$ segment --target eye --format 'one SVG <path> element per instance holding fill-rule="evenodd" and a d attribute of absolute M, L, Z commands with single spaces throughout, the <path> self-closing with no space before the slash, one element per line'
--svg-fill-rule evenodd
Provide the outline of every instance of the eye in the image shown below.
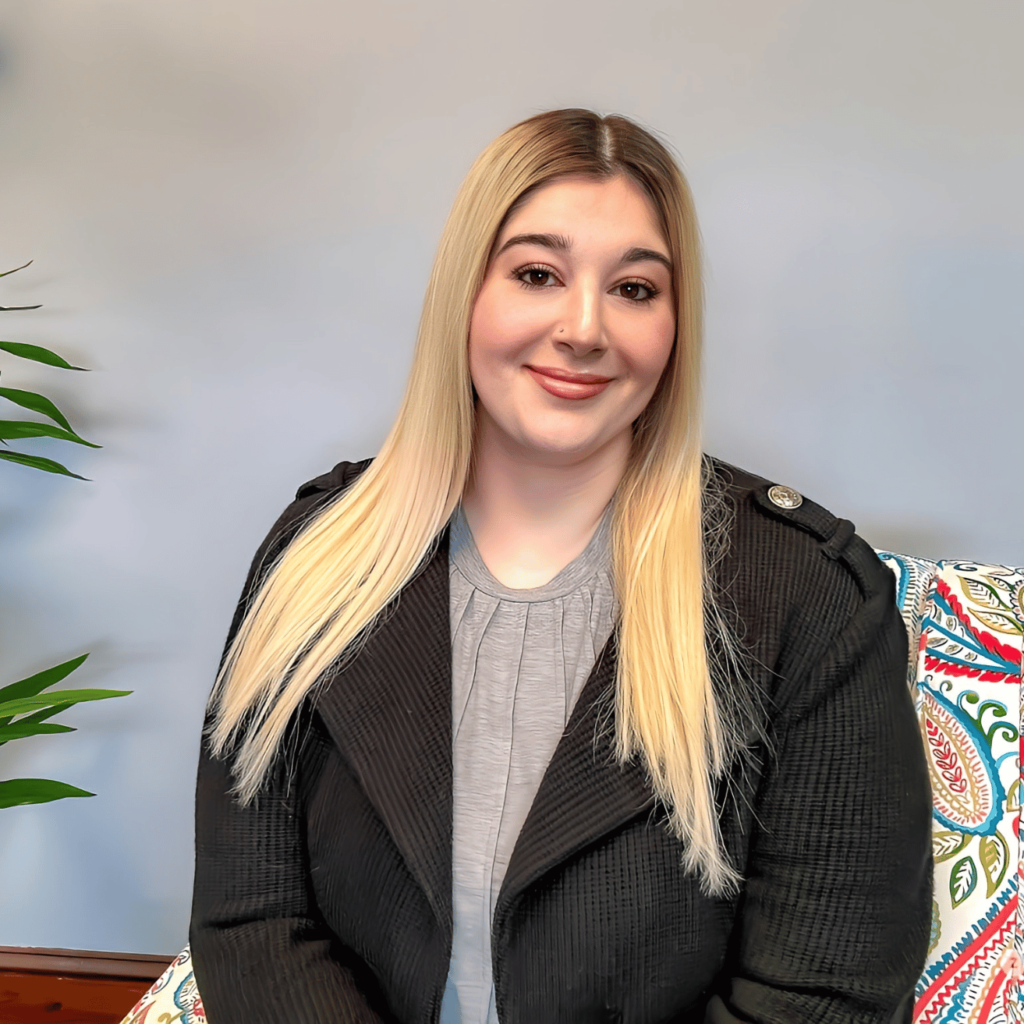
<path fill-rule="evenodd" d="M 613 291 L 617 291 L 625 298 L 637 303 L 643 303 L 651 301 L 660 291 L 649 283 L 641 281 L 628 281 L 617 285 Z"/>
<path fill-rule="evenodd" d="M 551 269 L 542 265 L 532 265 L 516 269 L 512 276 L 527 288 L 548 288 L 557 283 L 557 277 Z"/>

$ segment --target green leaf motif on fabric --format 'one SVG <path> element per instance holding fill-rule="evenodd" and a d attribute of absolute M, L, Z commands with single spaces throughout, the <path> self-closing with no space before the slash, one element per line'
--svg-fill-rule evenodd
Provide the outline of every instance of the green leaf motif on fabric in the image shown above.
<path fill-rule="evenodd" d="M 986 898 L 990 898 L 998 889 L 1007 871 L 1010 857 L 1010 852 L 1006 841 L 1000 833 L 996 832 L 990 836 L 982 837 L 980 844 L 980 858 L 983 870 L 986 876 Z"/>
<path fill-rule="evenodd" d="M 1019 776 L 1013 783 L 1010 788 L 1007 797 L 1007 810 L 1012 811 L 1021 809 L 1021 804 L 1020 800 L 1021 794 L 1021 782 Z"/>
<path fill-rule="evenodd" d="M 941 831 L 933 833 L 932 839 L 934 860 L 937 864 L 950 859 L 963 850 L 970 840 L 969 834 L 952 831 Z"/>
<path fill-rule="evenodd" d="M 973 858 L 968 856 L 963 858 L 954 865 L 949 882 L 949 889 L 954 908 L 958 906 L 971 895 L 977 885 L 978 877 L 977 870 Z"/>
<path fill-rule="evenodd" d="M 1008 593 L 1012 593 L 1013 587 L 1006 580 L 994 575 L 985 575 L 985 579 L 994 586 Z"/>
<path fill-rule="evenodd" d="M 1000 612 L 988 611 L 973 608 L 973 614 L 977 619 L 996 632 L 1013 635 L 1024 632 L 1020 624 L 1011 615 Z"/>
<path fill-rule="evenodd" d="M 1000 609 L 1005 608 L 1005 603 L 1001 600 L 996 587 L 973 578 L 964 576 L 960 580 L 962 591 L 968 599 L 975 603 L 991 609 Z"/>

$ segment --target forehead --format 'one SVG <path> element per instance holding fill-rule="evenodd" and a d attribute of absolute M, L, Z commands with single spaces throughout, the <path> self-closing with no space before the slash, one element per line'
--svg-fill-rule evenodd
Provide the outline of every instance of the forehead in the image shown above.
<path fill-rule="evenodd" d="M 586 177 L 563 177 L 543 185 L 530 195 L 505 223 L 497 241 L 499 245 L 513 234 L 528 232 L 558 232 L 575 237 L 599 230 L 602 236 L 615 235 L 609 241 L 651 245 L 657 241 L 666 246 L 658 215 L 653 205 L 642 189 L 626 176 L 622 175 L 602 181 Z"/>

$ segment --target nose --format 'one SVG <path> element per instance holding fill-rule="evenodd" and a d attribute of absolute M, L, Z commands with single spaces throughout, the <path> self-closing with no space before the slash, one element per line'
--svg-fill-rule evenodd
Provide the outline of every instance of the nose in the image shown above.
<path fill-rule="evenodd" d="M 555 344 L 567 346 L 577 358 L 606 348 L 604 331 L 601 289 L 596 282 L 577 280 L 566 291 L 564 311 L 554 336 Z"/>

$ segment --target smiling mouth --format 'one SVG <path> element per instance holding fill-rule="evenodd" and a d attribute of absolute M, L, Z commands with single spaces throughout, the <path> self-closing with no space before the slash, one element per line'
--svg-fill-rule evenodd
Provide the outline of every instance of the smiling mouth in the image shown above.
<path fill-rule="evenodd" d="M 575 401 L 592 398 L 603 392 L 613 379 L 594 374 L 573 373 L 555 368 L 545 367 L 535 367 L 527 365 L 525 368 L 539 387 L 549 394 L 560 399 Z"/>
<path fill-rule="evenodd" d="M 527 369 L 544 376 L 569 383 L 590 385 L 599 384 L 605 384 L 611 381 L 611 378 L 595 374 L 581 373 L 576 373 L 558 368 L 527 365 Z"/>

